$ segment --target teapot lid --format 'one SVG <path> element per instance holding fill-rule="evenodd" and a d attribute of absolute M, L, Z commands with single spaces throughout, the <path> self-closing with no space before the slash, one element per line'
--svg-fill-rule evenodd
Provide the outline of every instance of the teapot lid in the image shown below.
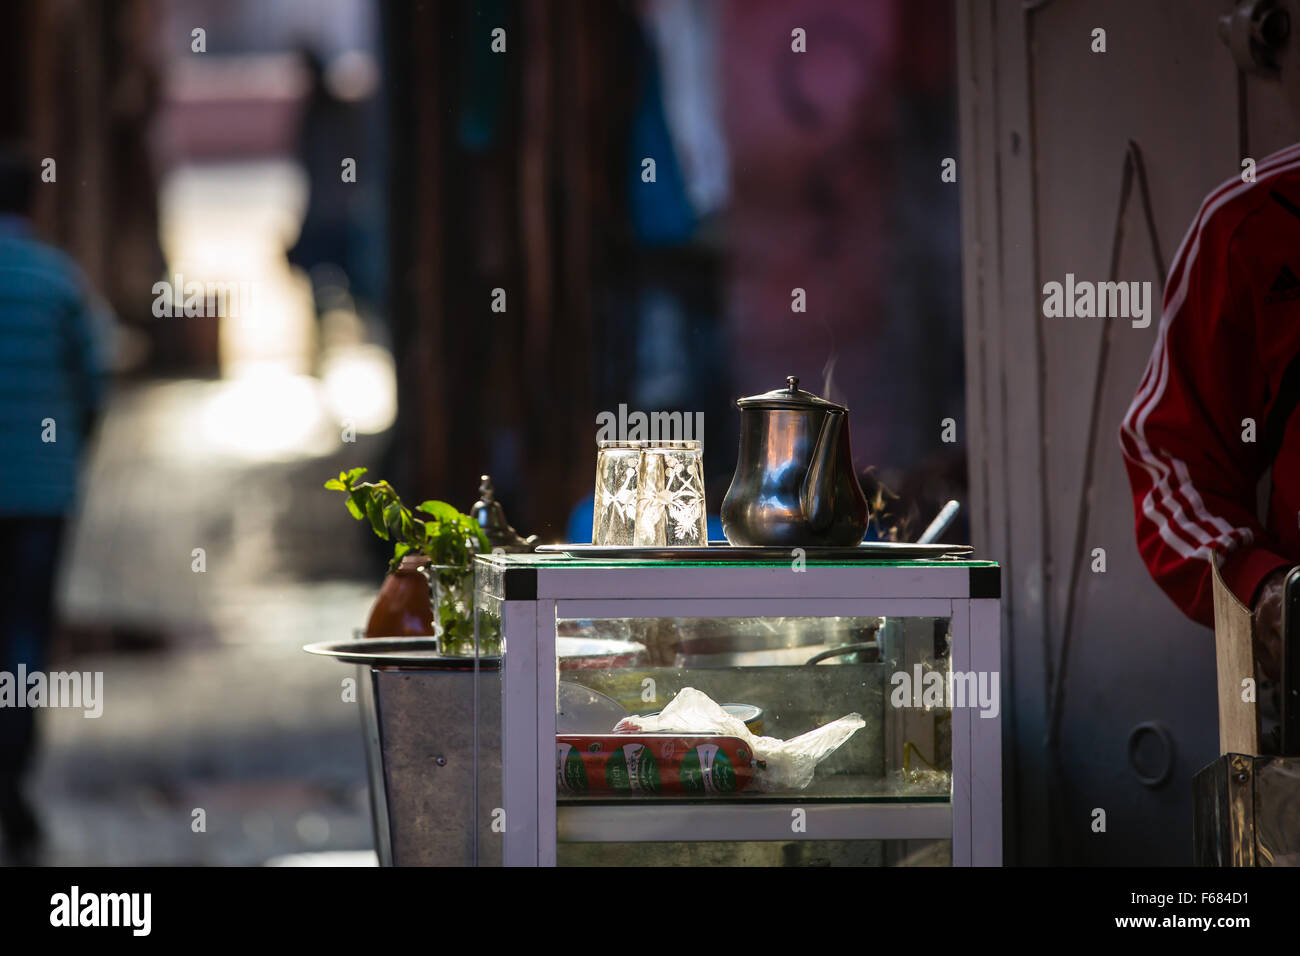
<path fill-rule="evenodd" d="M 829 401 L 810 392 L 798 388 L 798 376 L 787 376 L 787 387 L 752 396 L 742 397 L 736 401 L 739 408 L 786 408 L 790 409 L 817 408 L 829 411 L 848 412 L 845 406 Z"/>

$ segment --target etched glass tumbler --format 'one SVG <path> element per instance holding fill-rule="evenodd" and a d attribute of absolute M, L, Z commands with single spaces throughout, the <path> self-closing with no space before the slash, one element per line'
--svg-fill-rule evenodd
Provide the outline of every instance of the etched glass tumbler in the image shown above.
<path fill-rule="evenodd" d="M 707 546 L 707 523 L 700 443 L 696 441 L 660 442 L 642 449 L 637 487 L 634 544 L 639 547 Z"/>
<path fill-rule="evenodd" d="M 599 545 L 633 546 L 634 536 L 640 454 L 642 442 L 616 441 L 599 441 L 598 446 L 595 486 L 593 500 L 593 521 L 592 544 Z"/>

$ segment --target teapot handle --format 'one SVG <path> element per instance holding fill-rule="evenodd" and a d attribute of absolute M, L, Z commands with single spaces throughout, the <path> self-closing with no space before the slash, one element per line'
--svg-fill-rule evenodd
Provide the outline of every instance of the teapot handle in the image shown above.
<path fill-rule="evenodd" d="M 801 487 L 801 503 L 805 518 L 810 528 L 815 532 L 822 532 L 832 524 L 835 512 L 835 475 L 834 468 L 843 420 L 843 413 L 837 410 L 829 410 L 822 422 L 809 467 Z"/>

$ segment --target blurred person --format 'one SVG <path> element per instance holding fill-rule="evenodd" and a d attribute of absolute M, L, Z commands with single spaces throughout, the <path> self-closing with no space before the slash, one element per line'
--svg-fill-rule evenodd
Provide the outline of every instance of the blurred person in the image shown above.
<path fill-rule="evenodd" d="M 104 362 L 100 331 L 108 315 L 72 259 L 33 236 L 30 218 L 37 180 L 37 168 L 22 149 L 0 148 L 0 488 L 0 578 L 5 593 L 0 605 L 0 673 L 8 672 L 15 693 L 26 695 L 27 687 L 16 685 L 20 665 L 28 673 L 45 670 L 53 620 L 53 596 L 64 525 L 76 499 L 79 467 L 101 403 Z M 24 777 L 33 763 L 35 744 L 34 710 L 0 697 L 0 850 L 11 863 L 33 862 L 42 841 L 37 817 L 23 790 Z"/>
<path fill-rule="evenodd" d="M 1289 569 L 1300 562 L 1300 371 L 1300 143 L 1258 161 L 1253 182 L 1235 176 L 1208 195 L 1183 240 L 1170 269 L 1156 343 L 1141 384 L 1121 426 L 1120 439 L 1133 494 L 1139 551 L 1154 580 L 1191 619 L 1213 628 L 1213 561 L 1229 590 L 1255 615 L 1255 665 L 1262 679 L 1258 696 L 1262 718 L 1278 705 L 1267 684 L 1280 680 L 1283 584 Z M 1300 122 L 1300 1 L 1285 2 L 1291 28 L 1275 39 L 1278 74 L 1293 115 Z M 1277 739 L 1261 733 L 1261 749 L 1277 753 Z M 1268 475 L 1264 497 L 1259 486 Z"/>
<path fill-rule="evenodd" d="M 308 181 L 308 200 L 298 239 L 287 255 L 290 264 L 305 270 L 311 281 L 318 316 L 345 301 L 358 271 L 355 264 L 356 224 L 356 183 L 343 180 L 341 162 L 346 158 L 355 159 L 360 169 L 364 161 L 357 104 L 339 95 L 330 81 L 329 69 L 323 59 L 307 45 L 298 51 L 307 86 L 296 151 Z"/>

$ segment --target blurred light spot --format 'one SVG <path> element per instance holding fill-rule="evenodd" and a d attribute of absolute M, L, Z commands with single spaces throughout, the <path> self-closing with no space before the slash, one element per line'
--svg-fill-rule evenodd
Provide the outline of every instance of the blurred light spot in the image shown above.
<path fill-rule="evenodd" d="M 394 423 L 397 407 L 394 363 L 388 352 L 379 346 L 367 345 L 330 350 L 323 363 L 322 376 L 325 399 L 335 420 L 340 423 L 350 422 L 359 434 L 374 434 L 384 431 Z"/>
<path fill-rule="evenodd" d="M 337 430 L 327 416 L 319 382 L 307 376 L 265 373 L 225 382 L 206 403 L 200 414 L 200 428 L 204 442 L 211 451 L 253 461 L 286 460 L 331 453 L 340 443 Z"/>
<path fill-rule="evenodd" d="M 310 853 L 288 854 L 268 859 L 264 865 L 270 867 L 375 867 L 379 866 L 376 852 L 372 850 L 360 851 L 327 851 Z"/>
<path fill-rule="evenodd" d="M 356 102 L 369 98 L 378 88 L 380 76 L 379 69 L 374 57 L 365 51 L 349 50 L 332 59 L 326 68 L 325 82 L 335 96 L 347 102 Z"/>
<path fill-rule="evenodd" d="M 329 840 L 331 829 L 328 820 L 323 816 L 317 813 L 306 813 L 299 817 L 296 824 L 296 828 L 298 835 L 303 842 L 311 845 L 318 846 L 325 844 Z"/>

